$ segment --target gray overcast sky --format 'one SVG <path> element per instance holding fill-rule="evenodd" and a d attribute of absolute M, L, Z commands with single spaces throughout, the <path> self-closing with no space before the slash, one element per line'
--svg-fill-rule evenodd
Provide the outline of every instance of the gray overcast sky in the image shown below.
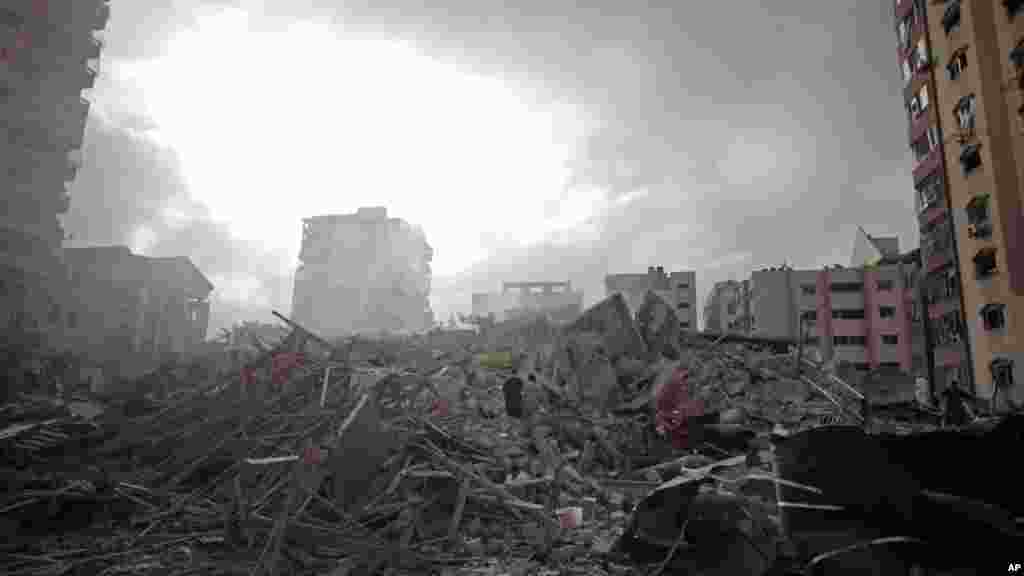
<path fill-rule="evenodd" d="M 847 262 L 857 224 L 876 235 L 898 234 L 905 249 L 917 245 L 905 120 L 901 105 L 891 1 L 841 2 L 597 2 L 460 0 L 335 2 L 328 0 L 114 0 L 95 108 L 87 133 L 85 165 L 75 185 L 68 227 L 78 243 L 126 242 L 152 253 L 179 253 L 192 257 L 219 286 L 214 327 L 276 306 L 287 310 L 301 211 L 348 211 L 379 198 L 398 216 L 422 225 L 438 252 L 443 275 L 435 279 L 435 309 L 443 320 L 452 311 L 468 311 L 470 291 L 496 289 L 503 280 L 571 279 L 586 291 L 588 302 L 600 298 L 604 273 L 646 269 L 647 265 L 697 269 L 701 297 L 715 280 L 745 277 L 752 268 L 789 263 L 798 267 Z M 400 117 L 402 110 L 437 110 L 437 123 L 421 124 L 413 117 L 380 125 L 390 140 L 379 147 L 347 143 L 341 129 L 331 129 L 333 94 L 368 93 L 367 102 L 388 101 L 363 115 Z M 313 176 L 264 175 L 268 188 L 239 174 L 267 167 L 261 148 L 330 147 L 338 141 L 337 156 L 309 153 L 289 165 L 328 164 Z M 572 145 L 532 158 L 548 117 L 576 136 Z M 389 175 L 388 161 L 397 173 L 435 139 L 444 156 L 430 157 L 425 176 L 405 180 Z M 397 83 L 372 70 L 357 73 L 359 59 L 335 60 L 333 50 L 347 51 L 384 69 L 401 67 L 420 84 Z M 338 190 L 326 193 L 347 154 L 380 167 L 357 179 L 339 174 Z M 421 59 L 377 57 L 372 41 L 403 40 Z M 497 84 L 549 116 L 518 116 L 517 104 L 504 101 Z M 494 100 L 468 115 L 479 126 L 445 130 L 473 101 Z M 289 124 L 311 124 L 306 118 L 326 118 L 320 134 L 302 132 Z M 323 80 L 341 73 L 352 83 L 339 87 Z M 217 19 L 233 6 L 245 20 Z M 358 39 L 370 44 L 333 45 L 332 38 Z M 567 185 L 552 166 L 568 163 Z M 372 188 L 377 173 L 382 189 L 348 193 L 353 187 Z M 295 92 L 314 94 L 301 101 L 288 101 Z M 321 189 L 316 196 L 300 196 L 305 188 Z M 400 194 L 408 182 L 426 182 Z"/>

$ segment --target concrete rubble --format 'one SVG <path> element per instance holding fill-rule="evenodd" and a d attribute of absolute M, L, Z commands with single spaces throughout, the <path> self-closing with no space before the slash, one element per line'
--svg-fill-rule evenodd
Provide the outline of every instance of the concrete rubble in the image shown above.
<path fill-rule="evenodd" d="M 600 302 L 563 330 L 532 322 L 502 323 L 482 333 L 449 331 L 397 338 L 352 338 L 332 344 L 282 316 L 291 334 L 225 366 L 221 358 L 166 368 L 118 397 L 19 395 L 0 409 L 0 471 L 7 487 L 0 509 L 8 537 L 0 546 L 0 570 L 9 574 L 431 574 L 454 575 L 615 574 L 808 574 L 849 565 L 880 574 L 924 564 L 953 573 L 975 573 L 935 552 L 950 543 L 936 521 L 970 528 L 996 550 L 1023 550 L 1016 520 L 1024 512 L 1011 475 L 1001 479 L 982 447 L 1012 454 L 1024 428 L 1017 418 L 978 422 L 963 430 L 940 430 L 933 410 L 910 404 L 873 407 L 873 395 L 839 378 L 831 368 L 751 342 L 710 341 L 683 333 L 671 307 L 650 292 L 634 319 L 620 295 Z"/>

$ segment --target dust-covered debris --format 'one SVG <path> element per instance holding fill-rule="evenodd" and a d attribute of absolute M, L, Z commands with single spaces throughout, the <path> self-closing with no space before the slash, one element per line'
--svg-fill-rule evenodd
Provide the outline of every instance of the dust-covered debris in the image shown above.
<path fill-rule="evenodd" d="M 0 546 L 0 561 L 6 574 L 128 573 L 413 574 L 627 574 L 650 570 L 666 573 L 739 574 L 798 573 L 811 563 L 822 565 L 857 551 L 864 539 L 892 548 L 884 523 L 898 516 L 949 520 L 958 514 L 1002 547 L 1019 543 L 1012 515 L 1021 513 L 1010 482 L 980 485 L 965 475 L 943 475 L 943 446 L 958 454 L 983 452 L 960 431 L 929 435 L 928 411 L 865 415 L 863 392 L 824 366 L 749 343 L 697 340 L 670 328 L 673 312 L 651 297 L 634 322 L 620 298 L 613 297 L 587 311 L 579 321 L 562 330 L 533 321 L 493 327 L 489 334 L 365 339 L 329 343 L 289 320 L 289 336 L 218 373 L 169 366 L 159 394 L 127 394 L 120 397 L 65 399 L 22 395 L 1 410 L 0 451 L 6 487 L 2 522 L 12 536 Z M 920 543 L 944 541 L 925 521 L 901 524 L 913 558 L 932 557 Z M 820 516 L 826 514 L 837 536 L 826 546 L 806 543 Z M 1017 425 L 1004 423 L 986 436 L 1007 451 L 1020 436 Z M 885 450 L 919 466 L 927 482 L 909 476 L 884 458 Z"/>

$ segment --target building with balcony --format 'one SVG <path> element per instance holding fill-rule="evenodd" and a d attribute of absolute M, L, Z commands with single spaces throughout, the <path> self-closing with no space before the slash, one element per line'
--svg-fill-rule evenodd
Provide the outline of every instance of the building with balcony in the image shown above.
<path fill-rule="evenodd" d="M 716 283 L 705 300 L 704 307 L 704 330 L 709 332 L 746 334 L 750 331 L 750 280 L 738 281 L 731 280 Z"/>
<path fill-rule="evenodd" d="M 605 281 L 606 297 L 620 292 L 634 315 L 641 306 L 648 291 L 652 291 L 673 307 L 683 329 L 695 331 L 698 329 L 696 286 L 696 271 L 679 271 L 668 273 L 661 267 L 649 267 L 646 274 L 615 274 L 606 276 Z"/>
<path fill-rule="evenodd" d="M 1002 404 L 1023 402 L 1024 322 L 1024 161 L 1024 26 L 1022 3 L 1012 0 L 985 2 L 902 0 L 896 3 L 896 23 L 900 40 L 900 61 L 903 68 L 918 66 L 904 93 L 910 115 L 911 146 L 923 150 L 918 135 L 924 130 L 935 147 L 913 171 L 920 205 L 925 290 L 929 297 L 928 314 L 935 335 L 937 378 L 940 387 L 955 375 L 969 384 L 978 397 L 995 399 Z M 921 94 L 927 89 L 927 106 L 922 104 Z"/>
<path fill-rule="evenodd" d="M 500 293 L 475 293 L 472 297 L 472 306 L 473 316 L 481 318 L 491 317 L 498 322 L 520 318 L 543 317 L 555 323 L 569 323 L 581 315 L 583 307 L 583 293 L 573 289 L 571 282 L 505 282 Z"/>
<path fill-rule="evenodd" d="M 325 337 L 332 338 L 363 332 L 415 332 L 430 329 L 434 322 L 429 300 L 433 252 L 422 230 L 398 218 L 389 218 L 385 207 L 362 208 L 352 214 L 318 216 L 304 219 L 300 261 L 295 277 L 292 315 L 295 320 Z"/>
<path fill-rule="evenodd" d="M 908 118 L 908 143 L 915 159 L 912 174 L 915 191 L 915 204 L 920 232 L 921 289 L 925 297 L 947 294 L 942 300 L 926 300 L 925 322 L 935 348 L 930 370 L 933 389 L 937 394 L 955 380 L 968 388 L 973 386 L 970 346 L 958 329 L 964 325 L 964 307 L 960 297 L 960 260 L 957 248 L 957 239 L 952 231 L 955 212 L 950 200 L 948 163 L 946 153 L 949 144 L 942 117 L 938 94 L 939 71 L 936 66 L 935 48 L 929 33 L 930 20 L 941 22 L 943 17 L 930 18 L 925 0 L 899 0 L 895 5 L 898 46 L 898 58 L 904 81 L 903 99 Z M 946 74 L 959 74 L 961 68 L 953 67 Z"/>
<path fill-rule="evenodd" d="M 102 43 L 98 37 L 110 16 L 106 0 L 47 1 L 43 0 L 5 0 L 0 7 L 0 199 L 0 328 L 5 341 L 32 339 L 52 344 L 52 336 L 61 332 L 66 303 L 61 300 L 64 276 L 61 262 L 64 233 L 58 218 L 69 209 L 68 187 L 76 176 L 89 103 L 81 94 L 94 85 Z"/>

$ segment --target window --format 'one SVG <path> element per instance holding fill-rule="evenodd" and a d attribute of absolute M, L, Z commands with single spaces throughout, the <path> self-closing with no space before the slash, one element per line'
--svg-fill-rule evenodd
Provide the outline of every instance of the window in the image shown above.
<path fill-rule="evenodd" d="M 882 344 L 887 345 L 898 345 L 899 339 L 898 334 L 883 334 L 881 337 Z"/>
<path fill-rule="evenodd" d="M 961 14 L 960 11 L 960 0 L 955 0 L 951 2 L 948 2 L 944 11 L 942 19 L 942 25 L 945 33 L 948 35 L 954 30 L 959 27 Z"/>
<path fill-rule="evenodd" d="M 1013 376 L 1014 368 L 1014 361 L 1003 358 L 999 358 L 992 361 L 991 366 L 991 370 L 994 384 L 997 389 L 1011 389 L 1014 385 L 1014 380 Z"/>
<path fill-rule="evenodd" d="M 926 132 L 928 145 L 931 150 L 936 150 L 941 143 L 941 138 L 939 130 L 937 127 L 929 127 L 928 131 Z"/>
<path fill-rule="evenodd" d="M 936 172 L 923 180 L 918 187 L 918 192 L 920 199 L 922 212 L 926 211 L 936 204 L 943 195 L 942 190 L 943 183 L 941 174 Z"/>
<path fill-rule="evenodd" d="M 954 81 L 958 80 L 966 69 L 967 65 L 966 48 L 961 48 L 955 52 L 951 60 L 947 65 L 947 76 L 949 80 Z"/>
<path fill-rule="evenodd" d="M 997 269 L 996 250 L 993 248 L 984 248 L 977 253 L 973 259 L 975 264 L 976 278 L 980 280 L 988 278 L 996 274 L 998 270 Z"/>
<path fill-rule="evenodd" d="M 994 304 L 988 304 L 982 307 L 980 314 L 984 325 L 985 330 L 990 331 L 1002 330 L 1006 325 L 1005 305 L 996 303 Z"/>
<path fill-rule="evenodd" d="M 690 307 L 690 303 L 686 302 L 682 302 L 678 303 L 677 308 L 681 310 L 688 310 Z"/>
<path fill-rule="evenodd" d="M 853 368 L 857 371 L 862 372 L 866 372 L 870 370 L 870 365 L 867 363 L 853 363 Z"/>
<path fill-rule="evenodd" d="M 1007 11 L 1007 15 L 1009 19 L 1013 19 L 1021 10 L 1024 6 L 1024 0 L 1003 0 L 1003 3 Z"/>
<path fill-rule="evenodd" d="M 901 364 L 898 362 L 883 362 L 878 365 L 882 368 L 893 369 L 897 369 L 901 368 Z"/>
<path fill-rule="evenodd" d="M 968 176 L 981 166 L 982 162 L 980 154 L 980 146 L 977 144 L 970 144 L 961 146 L 960 160 L 962 172 L 964 176 Z"/>
<path fill-rule="evenodd" d="M 816 294 L 816 286 L 812 284 L 802 284 L 801 287 L 801 293 L 804 295 L 811 296 Z"/>
<path fill-rule="evenodd" d="M 878 291 L 892 291 L 894 286 L 893 280 L 889 279 L 883 279 L 877 281 L 876 286 Z"/>
<path fill-rule="evenodd" d="M 925 69 L 929 63 L 928 51 L 924 37 L 922 37 L 918 43 L 914 53 L 915 63 L 915 71 L 919 71 Z"/>
<path fill-rule="evenodd" d="M 833 336 L 833 344 L 837 346 L 864 346 L 866 343 L 866 338 L 863 336 Z"/>
<path fill-rule="evenodd" d="M 964 332 L 963 324 L 958 311 L 953 311 L 946 314 L 934 322 L 930 323 L 930 329 L 932 333 L 932 340 L 936 346 L 946 346 L 961 343 Z"/>
<path fill-rule="evenodd" d="M 917 94 L 909 101 L 909 108 L 911 115 L 912 119 L 917 119 L 922 111 L 921 103 Z"/>
<path fill-rule="evenodd" d="M 973 197 L 967 204 L 966 209 L 968 220 L 968 237 L 975 238 L 981 239 L 990 237 L 992 229 L 991 225 L 989 203 L 989 194 L 982 194 Z"/>
<path fill-rule="evenodd" d="M 880 318 L 894 318 L 895 316 L 896 308 L 892 306 L 879 306 L 879 314 Z"/>
<path fill-rule="evenodd" d="M 830 287 L 831 292 L 842 293 L 863 292 L 863 284 L 859 282 L 839 282 L 837 283 L 832 283 Z"/>
<path fill-rule="evenodd" d="M 976 98 L 974 94 L 963 97 L 958 101 L 954 109 L 954 113 L 958 121 L 961 130 L 967 132 L 971 132 L 975 129 L 976 107 Z"/>
<path fill-rule="evenodd" d="M 1009 52 L 1009 58 L 1014 67 L 1019 71 L 1024 68 L 1024 40 L 1022 40 Z"/>
<path fill-rule="evenodd" d="M 817 320 L 817 310 L 806 310 L 801 313 L 800 318 L 802 322 L 811 323 L 815 323 Z"/>
<path fill-rule="evenodd" d="M 678 289 L 682 290 L 686 290 L 690 287 L 689 286 L 687 283 L 679 283 L 677 286 Z"/>
<path fill-rule="evenodd" d="M 864 309 L 841 309 L 832 311 L 832 318 L 837 319 L 856 320 L 865 318 L 865 313 Z"/>
<path fill-rule="evenodd" d="M 687 329 L 690 327 L 690 323 L 687 321 L 681 321 L 680 323 L 680 327 L 686 329 Z"/>

